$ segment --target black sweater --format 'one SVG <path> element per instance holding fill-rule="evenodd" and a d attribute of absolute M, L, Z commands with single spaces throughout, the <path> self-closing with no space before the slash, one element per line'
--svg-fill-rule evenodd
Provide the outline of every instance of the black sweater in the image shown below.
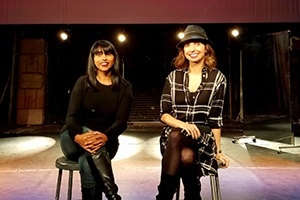
<path fill-rule="evenodd" d="M 124 79 L 121 82 L 119 90 L 113 90 L 112 85 L 108 86 L 102 84 L 98 82 L 96 88 L 91 87 L 87 80 L 87 76 L 82 76 L 77 81 L 72 91 L 69 104 L 66 120 L 66 125 L 62 131 L 68 129 L 70 137 L 74 140 L 75 135 L 82 133 L 82 126 L 85 126 L 95 131 L 99 131 L 103 133 L 108 137 L 108 141 L 113 143 L 118 141 L 116 138 L 126 130 L 132 104 L 132 87 L 130 83 Z"/>

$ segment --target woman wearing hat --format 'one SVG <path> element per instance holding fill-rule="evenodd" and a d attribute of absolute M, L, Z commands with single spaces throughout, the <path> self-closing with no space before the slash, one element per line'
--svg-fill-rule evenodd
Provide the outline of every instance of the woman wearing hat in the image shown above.
<path fill-rule="evenodd" d="M 226 86 L 226 78 L 216 67 L 216 59 L 214 51 L 211 46 L 212 42 L 207 36 L 203 28 L 194 25 L 190 25 L 185 29 L 183 38 L 177 45 L 179 52 L 173 63 L 176 69 L 167 76 L 160 102 L 160 114 L 159 119 L 166 124 L 162 131 L 160 142 L 161 151 L 163 156 L 162 161 L 161 177 L 156 200 L 171 200 L 175 192 L 180 177 L 182 178 L 185 200 L 201 200 L 200 192 L 201 188 L 200 177 L 208 174 L 217 172 L 218 163 L 222 163 L 222 168 L 227 168 L 229 164 L 229 159 L 221 150 L 221 137 L 222 115 Z"/>

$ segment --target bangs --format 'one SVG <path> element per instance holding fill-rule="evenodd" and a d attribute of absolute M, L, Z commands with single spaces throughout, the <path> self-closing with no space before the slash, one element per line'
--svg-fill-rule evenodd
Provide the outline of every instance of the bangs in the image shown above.
<path fill-rule="evenodd" d="M 105 43 L 97 43 L 99 44 L 95 45 L 91 53 L 94 55 L 95 54 L 100 52 L 104 52 L 104 54 L 110 54 L 114 55 L 114 49 L 109 44 Z"/>

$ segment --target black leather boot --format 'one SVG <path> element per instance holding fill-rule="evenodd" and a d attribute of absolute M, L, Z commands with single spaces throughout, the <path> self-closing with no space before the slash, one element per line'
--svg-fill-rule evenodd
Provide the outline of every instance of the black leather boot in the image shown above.
<path fill-rule="evenodd" d="M 121 196 L 118 195 L 118 187 L 115 182 L 110 159 L 109 154 L 104 146 L 98 150 L 96 154 L 91 156 L 94 164 L 97 170 L 99 176 L 103 184 L 102 187 L 103 191 L 105 195 L 108 200 L 121 200 Z"/>
<path fill-rule="evenodd" d="M 81 188 L 82 196 L 82 200 L 96 200 L 95 197 L 95 187 L 87 187 L 89 188 L 85 187 L 83 187 Z"/>
<path fill-rule="evenodd" d="M 162 174 L 161 177 L 160 183 L 158 187 L 158 195 L 156 196 L 156 200 L 172 200 L 177 188 L 178 183 L 179 179 L 177 177 L 169 175 L 170 174 Z"/>
<path fill-rule="evenodd" d="M 82 194 L 82 200 L 102 200 L 102 192 L 101 187 L 83 187 L 81 188 Z"/>
<path fill-rule="evenodd" d="M 184 188 L 184 200 L 201 200 L 201 196 L 200 194 L 201 190 L 201 186 L 199 170 L 196 166 L 191 166 L 193 167 L 183 167 L 181 170 L 181 175 L 182 181 Z"/>
<path fill-rule="evenodd" d="M 97 184 L 95 188 L 95 199 L 98 200 L 102 200 L 102 186 L 100 186 Z"/>

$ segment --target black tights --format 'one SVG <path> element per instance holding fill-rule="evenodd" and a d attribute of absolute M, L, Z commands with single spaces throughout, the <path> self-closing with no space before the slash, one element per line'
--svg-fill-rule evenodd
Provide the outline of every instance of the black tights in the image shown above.
<path fill-rule="evenodd" d="M 175 130 L 177 131 L 172 131 L 169 135 L 167 146 L 164 152 L 162 160 L 162 173 L 164 174 L 168 174 L 174 176 L 178 176 L 180 168 L 182 165 L 187 168 L 193 166 L 195 163 L 195 153 L 197 149 L 197 145 L 196 141 L 189 137 L 184 136 L 179 130 Z"/>

